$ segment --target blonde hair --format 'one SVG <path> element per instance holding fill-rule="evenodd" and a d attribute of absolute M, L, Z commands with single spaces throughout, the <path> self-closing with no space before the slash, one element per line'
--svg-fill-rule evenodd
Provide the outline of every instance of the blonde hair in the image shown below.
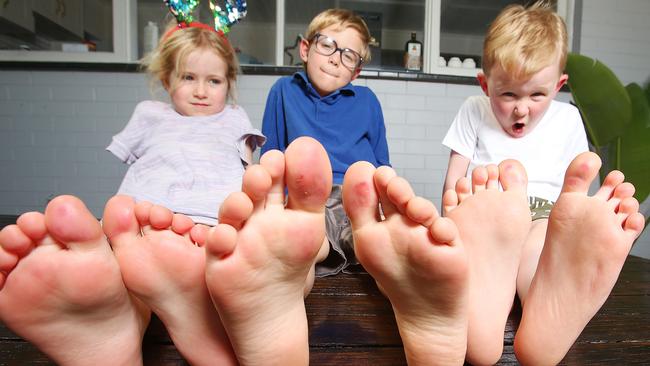
<path fill-rule="evenodd" d="M 551 7 L 547 1 L 538 1 L 531 6 L 511 5 L 503 9 L 490 26 L 484 41 L 482 65 L 483 71 L 487 77 L 494 66 L 499 66 L 507 73 L 518 79 L 527 78 L 544 68 L 557 62 L 561 73 L 563 72 L 567 57 L 567 33 L 564 21 Z"/>
<path fill-rule="evenodd" d="M 333 25 L 338 25 L 340 30 L 341 29 L 351 28 L 357 31 L 361 38 L 363 49 L 359 51 L 364 63 L 368 63 L 371 57 L 370 54 L 369 45 L 372 40 L 369 29 L 364 21 L 360 16 L 349 10 L 345 9 L 334 8 L 323 11 L 313 18 L 308 27 L 306 34 L 306 40 L 311 41 L 316 34 L 326 28 Z"/>
<path fill-rule="evenodd" d="M 178 26 L 174 19 L 168 26 L 166 31 L 155 49 L 141 60 L 141 67 L 146 70 L 154 82 L 159 80 L 166 89 L 173 90 L 183 74 L 187 57 L 195 50 L 201 49 L 214 51 L 227 65 L 226 77 L 228 82 L 228 97 L 233 103 L 236 99 L 236 82 L 239 65 L 236 53 L 225 36 L 207 27 L 196 27 L 192 26 L 180 29 L 172 29 Z"/>

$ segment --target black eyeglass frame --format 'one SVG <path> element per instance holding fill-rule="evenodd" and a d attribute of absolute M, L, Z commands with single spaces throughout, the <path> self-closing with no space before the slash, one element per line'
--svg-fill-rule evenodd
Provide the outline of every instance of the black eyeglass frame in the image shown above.
<path fill-rule="evenodd" d="M 347 67 L 354 69 L 358 68 L 363 64 L 364 60 L 360 53 L 352 49 L 348 48 L 339 48 L 337 42 L 332 38 L 326 35 L 320 33 L 316 33 L 311 39 L 310 43 L 314 45 L 316 52 L 324 56 L 330 56 L 339 51 L 340 59 L 342 64 Z M 323 37 L 330 41 L 335 46 L 332 52 L 328 54 L 322 52 L 318 47 L 318 42 L 321 37 Z M 352 52 L 359 59 L 356 65 L 352 66 L 345 63 L 343 59 L 343 52 Z"/>

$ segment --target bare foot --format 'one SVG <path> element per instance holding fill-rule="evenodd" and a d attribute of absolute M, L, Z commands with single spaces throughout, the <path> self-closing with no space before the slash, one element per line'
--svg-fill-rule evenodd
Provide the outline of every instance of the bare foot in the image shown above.
<path fill-rule="evenodd" d="M 144 332 L 148 324 L 150 312 L 128 293 L 122 281 L 118 264 L 102 232 L 101 225 L 78 198 L 70 196 L 60 196 L 49 202 L 44 215 L 34 212 L 21 215 L 16 224 L 4 228 L 0 233 L 0 319 L 13 331 L 36 346 L 57 363 L 63 365 L 106 365 L 109 359 L 111 365 L 142 365 L 141 343 Z"/>
<path fill-rule="evenodd" d="M 450 219 L 440 217 L 432 203 L 415 195 L 409 184 L 388 167 L 375 168 L 367 162 L 359 162 L 352 165 L 346 173 L 343 188 L 343 204 L 352 223 L 356 257 L 373 277 L 382 291 L 391 301 L 409 365 L 461 365 L 465 357 L 467 330 L 468 272 L 467 257 L 455 225 Z M 378 213 L 379 202 L 385 219 L 380 219 Z"/>
<path fill-rule="evenodd" d="M 623 174 L 617 171 L 610 172 L 599 191 L 592 197 L 587 196 L 590 183 L 594 180 L 600 167 L 600 160 L 597 155 L 587 152 L 576 157 L 567 170 L 561 195 L 551 211 L 544 248 L 523 309 L 522 319 L 515 340 L 515 353 L 521 363 L 535 365 L 553 365 L 559 363 L 589 321 L 603 304 L 611 292 L 634 240 L 639 236 L 644 227 L 644 218 L 638 211 L 638 202 L 633 198 L 634 188 L 630 183 L 623 183 Z"/>
<path fill-rule="evenodd" d="M 332 173 L 326 152 L 315 139 L 303 137 L 295 140 L 287 149 L 285 155 L 276 150 L 267 152 L 261 159 L 260 165 L 251 166 L 246 170 L 243 180 L 243 191 L 229 196 L 220 208 L 220 224 L 208 232 L 206 277 L 209 289 L 241 365 L 308 365 L 309 359 L 307 320 L 304 303 L 304 290 L 309 274 L 325 236 L 324 205 L 331 191 Z M 288 189 L 288 203 L 284 203 L 285 183 Z"/>
<path fill-rule="evenodd" d="M 471 184 L 465 177 L 458 181 L 455 190 L 448 190 L 443 197 L 443 204 L 448 215 L 457 225 L 462 240 L 468 250 L 470 268 L 469 314 L 467 349 L 467 361 L 475 365 L 495 364 L 500 358 L 503 350 L 503 342 L 505 326 L 516 292 L 516 278 L 523 244 L 531 225 L 530 211 L 528 206 L 526 194 L 527 180 L 524 167 L 515 160 L 506 160 L 497 167 L 493 165 L 477 168 L 473 171 Z M 499 181 L 503 187 L 503 191 L 499 191 Z"/>
<path fill-rule="evenodd" d="M 205 252 L 204 248 L 194 244 L 190 234 L 194 225 L 188 217 L 174 214 L 166 208 L 145 202 L 134 203 L 131 197 L 124 196 L 114 196 L 106 205 L 103 220 L 103 229 L 113 248 L 127 288 L 155 312 L 164 324 L 179 352 L 193 365 L 233 365 L 237 363 L 218 315 L 212 303 L 205 281 Z"/>

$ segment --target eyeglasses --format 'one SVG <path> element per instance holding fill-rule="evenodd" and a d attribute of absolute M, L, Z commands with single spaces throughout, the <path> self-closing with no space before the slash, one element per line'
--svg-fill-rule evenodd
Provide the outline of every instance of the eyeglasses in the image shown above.
<path fill-rule="evenodd" d="M 334 54 L 335 52 L 340 51 L 340 56 L 341 62 L 346 68 L 354 69 L 358 67 L 363 63 L 363 59 L 359 53 L 349 48 L 339 48 L 335 40 L 323 34 L 317 33 L 312 39 L 312 41 L 315 45 L 316 52 L 324 56 L 329 56 Z"/>

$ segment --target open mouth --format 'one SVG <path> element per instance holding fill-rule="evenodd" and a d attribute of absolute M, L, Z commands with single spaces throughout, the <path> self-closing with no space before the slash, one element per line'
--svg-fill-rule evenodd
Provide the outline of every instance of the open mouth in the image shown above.
<path fill-rule="evenodd" d="M 524 129 L 525 125 L 526 124 L 520 123 L 515 123 L 513 126 L 513 130 L 516 132 L 520 132 Z"/>

